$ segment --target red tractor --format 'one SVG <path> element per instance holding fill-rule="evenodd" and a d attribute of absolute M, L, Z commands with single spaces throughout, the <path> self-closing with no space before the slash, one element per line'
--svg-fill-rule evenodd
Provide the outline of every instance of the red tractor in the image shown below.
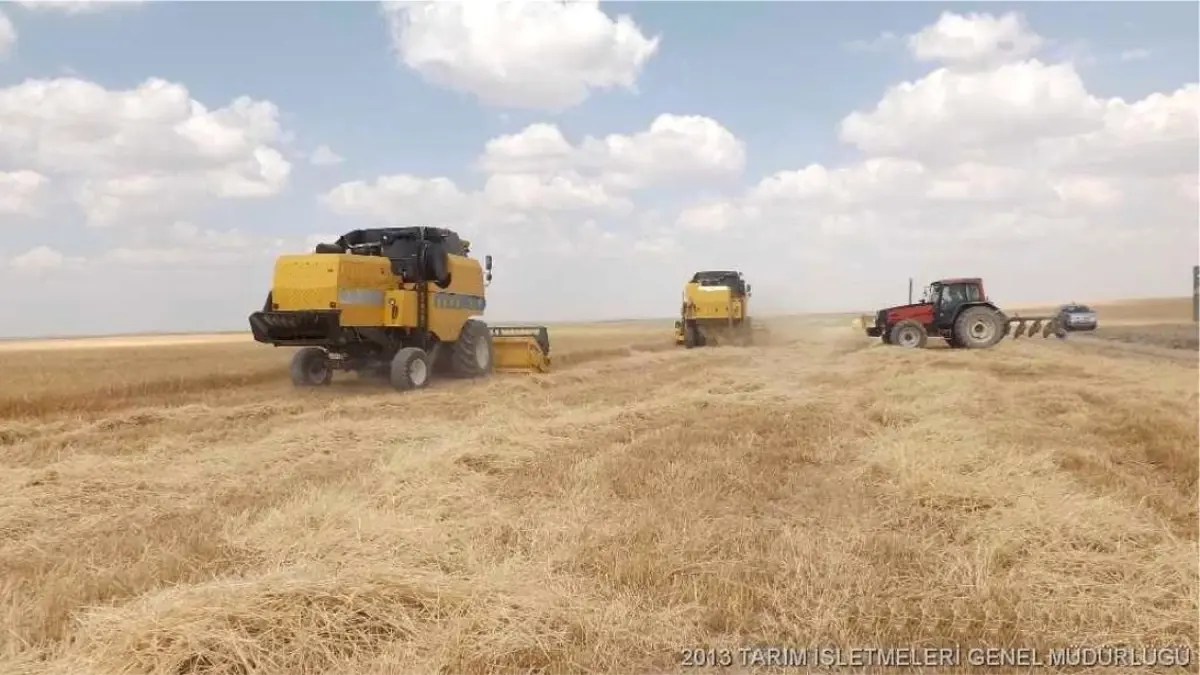
<path fill-rule="evenodd" d="M 874 317 L 864 316 L 860 319 L 869 337 L 880 337 L 884 343 L 910 348 L 923 348 L 931 335 L 945 340 L 951 347 L 976 349 L 992 347 L 1006 337 L 1016 325 L 1014 339 L 1026 335 L 1031 337 L 1040 332 L 1043 337 L 1056 336 L 1062 338 L 1065 331 L 1060 316 L 1009 317 L 987 298 L 981 278 L 952 278 L 933 282 L 927 288 L 922 302 L 879 310 Z"/>

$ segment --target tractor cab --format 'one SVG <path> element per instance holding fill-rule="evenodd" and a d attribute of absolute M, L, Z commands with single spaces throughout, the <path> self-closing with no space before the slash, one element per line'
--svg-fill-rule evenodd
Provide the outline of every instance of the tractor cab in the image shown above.
<path fill-rule="evenodd" d="M 940 280 L 931 283 L 925 290 L 925 296 L 921 302 L 932 305 L 934 318 L 933 325 L 940 327 L 947 327 L 957 315 L 959 309 L 963 304 L 988 302 L 980 278 L 957 278 Z"/>

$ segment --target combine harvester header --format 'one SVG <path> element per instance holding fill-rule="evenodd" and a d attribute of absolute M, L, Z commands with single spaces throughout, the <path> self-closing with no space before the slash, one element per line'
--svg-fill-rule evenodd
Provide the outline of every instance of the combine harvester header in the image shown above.
<path fill-rule="evenodd" d="M 450 230 L 441 228 L 407 227 L 349 231 L 332 244 L 318 244 L 313 254 L 282 255 L 275 264 L 272 286 L 262 310 L 248 316 L 255 341 L 273 345 L 302 347 L 292 360 L 291 377 L 296 386 L 328 385 L 335 370 L 355 371 L 361 375 L 384 378 L 400 390 L 424 388 L 435 373 L 467 378 L 485 376 L 493 372 L 549 372 L 551 361 L 548 329 L 544 326 L 489 326 L 480 318 L 486 307 L 485 289 L 492 279 L 492 259 L 488 255 L 483 266 L 470 256 L 469 243 Z"/>
<path fill-rule="evenodd" d="M 975 349 L 992 347 L 1011 333 L 1014 339 L 1024 336 L 1063 337 L 1068 329 L 1060 314 L 1047 316 L 1009 317 L 987 298 L 981 278 L 953 278 L 935 281 L 928 286 L 921 302 L 881 309 L 873 316 L 863 315 L 855 323 L 870 337 L 879 337 L 884 343 L 910 348 L 923 348 L 930 336 L 944 339 L 950 347 Z"/>
<path fill-rule="evenodd" d="M 491 331 L 496 344 L 502 347 L 496 351 L 495 370 L 501 372 L 525 372 L 531 370 L 544 373 L 550 371 L 550 349 L 548 329 L 544 326 L 492 326 Z"/>

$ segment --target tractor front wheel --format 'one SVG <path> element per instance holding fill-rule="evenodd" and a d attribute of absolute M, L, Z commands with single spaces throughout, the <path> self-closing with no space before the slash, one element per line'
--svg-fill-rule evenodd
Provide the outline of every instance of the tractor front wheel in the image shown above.
<path fill-rule="evenodd" d="M 423 388 L 428 385 L 433 370 L 428 354 L 419 348 L 409 347 L 399 350 L 392 359 L 390 371 L 390 381 L 393 387 L 402 391 Z"/>
<path fill-rule="evenodd" d="M 891 343 L 906 348 L 924 348 L 926 344 L 928 335 L 924 327 L 919 322 L 910 319 L 898 322 L 890 331 L 890 335 Z"/>
<path fill-rule="evenodd" d="M 458 340 L 452 344 L 450 356 L 451 373 L 461 378 L 471 378 L 484 376 L 492 370 L 494 350 L 491 331 L 483 321 L 469 318 L 463 325 Z"/>
<path fill-rule="evenodd" d="M 971 349 L 978 349 L 991 347 L 1004 338 L 1004 331 L 1003 320 L 994 310 L 983 306 L 969 307 L 962 312 L 955 322 L 953 331 L 954 335 L 963 347 Z"/>
<path fill-rule="evenodd" d="M 305 347 L 296 352 L 291 362 L 290 373 L 293 384 L 298 387 L 308 387 L 328 385 L 332 379 L 333 370 L 330 366 L 328 356 L 324 350 L 318 347 Z"/>

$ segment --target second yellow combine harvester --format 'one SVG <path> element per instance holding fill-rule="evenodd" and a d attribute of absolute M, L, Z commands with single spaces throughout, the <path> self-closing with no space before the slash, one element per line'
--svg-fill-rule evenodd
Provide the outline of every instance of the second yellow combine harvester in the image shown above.
<path fill-rule="evenodd" d="M 752 325 L 749 313 L 749 300 L 751 293 L 751 286 L 745 282 L 741 273 L 736 271 L 711 270 L 697 272 L 685 286 L 680 319 L 675 322 L 675 342 L 688 348 L 726 344 L 747 346 L 753 343 L 755 329 Z"/>
<path fill-rule="evenodd" d="M 491 256 L 486 257 L 484 266 L 470 256 L 469 243 L 449 229 L 427 227 L 352 230 L 332 244 L 318 244 L 314 253 L 281 256 L 275 264 L 273 284 L 262 311 L 250 314 L 249 321 L 255 340 L 269 345 L 301 347 L 291 362 L 291 378 L 296 386 L 328 385 L 335 369 L 386 378 L 398 390 L 425 388 L 435 372 L 461 377 L 481 377 L 493 372 L 547 372 L 550 368 L 549 335 L 545 326 L 489 326 L 479 318 L 486 308 L 485 288 L 491 279 Z"/>

